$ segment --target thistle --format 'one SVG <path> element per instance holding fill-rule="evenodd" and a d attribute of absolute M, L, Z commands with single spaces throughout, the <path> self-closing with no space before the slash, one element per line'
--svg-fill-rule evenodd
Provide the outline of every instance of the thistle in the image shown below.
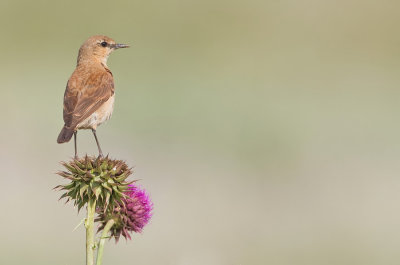
<path fill-rule="evenodd" d="M 86 157 L 79 159 L 75 159 L 67 163 L 62 161 L 62 164 L 67 170 L 58 172 L 57 174 L 71 181 L 67 184 L 63 185 L 58 185 L 55 189 L 66 191 L 59 199 L 67 198 L 67 201 L 73 201 L 74 205 L 78 207 L 78 212 L 83 206 L 87 205 L 87 218 L 85 219 L 86 237 L 86 265 L 94 265 L 94 250 L 96 247 L 94 239 L 94 218 L 96 207 L 105 211 L 111 212 L 117 206 L 124 205 L 124 198 L 128 196 L 124 192 L 128 190 L 130 184 L 135 181 L 128 182 L 127 179 L 131 173 L 131 169 L 122 160 L 112 160 L 107 157 L 103 158 Z"/>
<path fill-rule="evenodd" d="M 99 216 L 95 221 L 101 223 L 97 231 L 103 231 L 108 221 L 113 220 L 114 224 L 110 232 L 110 236 L 115 238 L 117 243 L 121 235 L 127 239 L 131 239 L 130 232 L 140 233 L 149 221 L 152 215 L 153 204 L 145 190 L 133 185 L 129 185 L 128 189 L 125 192 L 126 197 L 122 198 L 122 203 L 118 203 L 111 211 L 105 211 L 100 208 L 97 209 Z"/>
<path fill-rule="evenodd" d="M 130 232 L 141 232 L 145 225 L 148 223 L 152 216 L 153 204 L 145 190 L 133 185 L 129 185 L 128 189 L 123 193 L 126 195 L 112 210 L 106 210 L 99 208 L 97 209 L 98 217 L 95 221 L 100 223 L 98 230 L 98 232 L 102 231 L 101 237 L 99 243 L 99 248 L 97 254 L 97 260 L 96 265 L 101 265 L 105 242 L 106 238 L 114 237 L 117 243 L 121 235 L 127 239 L 131 239 Z"/>

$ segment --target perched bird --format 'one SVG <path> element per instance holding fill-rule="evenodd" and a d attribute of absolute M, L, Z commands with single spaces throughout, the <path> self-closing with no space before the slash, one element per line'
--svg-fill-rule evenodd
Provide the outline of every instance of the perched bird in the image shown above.
<path fill-rule="evenodd" d="M 75 70 L 69 79 L 66 88 L 64 96 L 63 118 L 65 123 L 57 139 L 57 143 L 64 143 L 69 141 L 74 134 L 75 157 L 77 157 L 77 129 L 91 129 L 95 138 L 99 153 L 99 157 L 103 155 L 96 133 L 96 130 L 98 126 L 110 118 L 113 110 L 114 102 L 114 83 L 113 76 L 107 65 L 107 60 L 111 52 L 117 49 L 130 47 L 125 44 L 118 44 L 112 39 L 106 36 L 98 35 L 89 38 L 80 47 Z"/>

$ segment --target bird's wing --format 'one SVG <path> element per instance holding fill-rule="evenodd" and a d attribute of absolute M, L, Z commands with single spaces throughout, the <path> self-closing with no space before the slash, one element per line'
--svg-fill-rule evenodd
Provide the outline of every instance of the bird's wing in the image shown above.
<path fill-rule="evenodd" d="M 104 71 L 96 71 L 91 74 L 86 74 L 80 75 L 78 71 L 74 73 L 69 80 L 67 86 L 64 96 L 64 103 L 63 116 L 66 127 L 73 129 L 75 129 L 78 124 L 86 119 L 92 114 L 114 94 L 114 84 L 113 77 L 110 71 L 107 69 Z"/>

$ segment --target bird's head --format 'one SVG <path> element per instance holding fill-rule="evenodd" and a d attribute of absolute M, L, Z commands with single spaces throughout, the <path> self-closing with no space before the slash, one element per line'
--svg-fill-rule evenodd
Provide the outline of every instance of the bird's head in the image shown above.
<path fill-rule="evenodd" d="M 116 43 L 113 39 L 103 35 L 96 35 L 89 38 L 81 45 L 77 61 L 78 65 L 81 62 L 85 61 L 98 62 L 102 63 L 106 65 L 108 57 L 112 51 L 121 48 L 126 48 L 130 45 Z"/>

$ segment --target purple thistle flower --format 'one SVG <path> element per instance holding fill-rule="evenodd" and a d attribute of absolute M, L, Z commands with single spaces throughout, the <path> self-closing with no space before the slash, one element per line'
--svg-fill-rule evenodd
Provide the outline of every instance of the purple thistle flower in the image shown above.
<path fill-rule="evenodd" d="M 99 217 L 96 221 L 102 222 L 98 230 L 99 231 L 103 230 L 109 219 L 114 219 L 115 223 L 111 229 L 111 237 L 115 237 L 117 243 L 121 234 L 127 239 L 131 239 L 130 232 L 135 232 L 140 233 L 152 217 L 153 203 L 144 189 L 141 189 L 137 186 L 130 184 L 124 194 L 128 196 L 122 198 L 122 203 L 119 203 L 114 209 L 112 213 L 105 213 L 100 209 L 98 209 Z"/>
<path fill-rule="evenodd" d="M 141 232 L 144 227 L 149 221 L 152 215 L 153 204 L 149 197 L 146 193 L 144 189 L 143 190 L 138 187 L 134 185 L 129 185 L 128 190 L 124 193 L 130 197 L 128 198 L 124 198 L 125 207 L 127 215 L 129 218 L 130 227 L 132 231 L 137 232 Z"/>

